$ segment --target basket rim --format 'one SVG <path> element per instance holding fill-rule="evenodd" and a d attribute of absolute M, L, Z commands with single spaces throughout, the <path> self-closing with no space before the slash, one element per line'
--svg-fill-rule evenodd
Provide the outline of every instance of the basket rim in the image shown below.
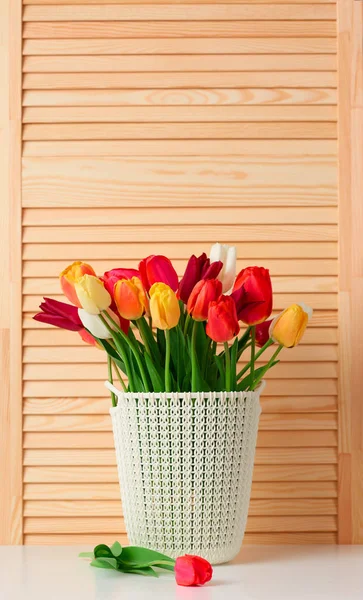
<path fill-rule="evenodd" d="M 153 399 L 199 399 L 216 398 L 220 399 L 231 398 L 259 400 L 261 394 L 264 389 L 266 384 L 265 380 L 262 380 L 256 390 L 252 391 L 233 391 L 229 392 L 225 391 L 195 392 L 124 392 L 118 389 L 113 386 L 113 390 L 118 399 L 122 400 L 126 399 L 131 400 L 144 399 L 148 400 Z M 111 414 L 119 410 L 121 406 L 118 406 L 109 408 Z M 106 385 L 110 382 L 105 382 L 106 387 L 109 387 Z"/>

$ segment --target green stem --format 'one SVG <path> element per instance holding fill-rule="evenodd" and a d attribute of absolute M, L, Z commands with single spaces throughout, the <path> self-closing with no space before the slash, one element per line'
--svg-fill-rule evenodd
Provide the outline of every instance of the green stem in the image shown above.
<path fill-rule="evenodd" d="M 144 317 L 141 317 L 141 318 L 135 321 L 135 322 L 138 327 L 143 342 L 146 350 L 150 357 L 152 357 L 152 355 L 149 344 L 148 345 L 146 330 L 145 332 L 145 327 L 147 328 L 148 326 L 146 321 Z"/>
<path fill-rule="evenodd" d="M 184 329 L 184 336 L 186 336 L 189 326 L 189 325 L 191 318 L 189 314 L 188 313 L 185 320 Z"/>
<path fill-rule="evenodd" d="M 226 371 L 226 391 L 229 392 L 231 391 L 231 363 L 230 352 L 228 342 L 224 342 L 225 359 Z"/>
<path fill-rule="evenodd" d="M 127 392 L 127 388 L 123 380 L 120 372 L 114 360 L 113 362 L 114 368 L 116 372 L 117 376 L 121 386 L 122 386 L 124 392 Z"/>
<path fill-rule="evenodd" d="M 196 347 L 197 325 L 198 325 L 197 321 L 194 321 L 193 324 L 191 341 L 192 357 L 192 392 L 197 392 L 197 358 Z"/>
<path fill-rule="evenodd" d="M 255 340 L 256 326 L 252 326 L 251 329 L 251 350 L 250 371 L 250 378 L 251 384 L 250 389 L 253 389 L 254 376 L 255 364 Z"/>
<path fill-rule="evenodd" d="M 102 311 L 107 317 L 117 328 L 118 333 L 120 334 L 122 338 L 129 346 L 134 355 L 136 361 L 139 368 L 144 387 L 145 392 L 149 391 L 150 386 L 149 385 L 148 379 L 143 365 L 138 350 L 129 338 L 112 318 L 107 311 Z"/>
<path fill-rule="evenodd" d="M 251 384 L 250 389 L 252 392 L 260 382 L 275 360 L 279 353 L 282 349 L 284 345 L 279 345 L 279 346 L 266 365 L 266 366 L 262 373 L 257 377 L 255 382 Z"/>
<path fill-rule="evenodd" d="M 107 354 L 108 370 L 108 379 L 111 384 L 113 384 L 112 364 L 112 360 L 110 356 L 110 355 Z M 111 391 L 111 396 L 112 406 L 115 407 L 117 406 L 116 397 L 114 393 L 112 392 Z"/>
<path fill-rule="evenodd" d="M 166 346 L 165 365 L 165 391 L 167 392 L 171 392 L 171 386 L 170 365 L 171 348 L 170 345 L 170 332 L 167 328 L 165 331 Z"/>
<path fill-rule="evenodd" d="M 130 391 L 134 392 L 136 391 L 133 379 L 133 374 L 130 362 L 126 351 L 118 337 L 115 334 L 115 332 L 110 326 L 102 314 L 98 314 L 100 319 L 107 329 L 111 335 L 115 345 L 117 351 L 120 355 L 125 365 L 126 372 L 129 382 L 129 387 Z"/>
<path fill-rule="evenodd" d="M 266 349 L 274 343 L 272 339 L 270 338 L 266 343 L 255 355 L 255 361 L 259 358 Z M 237 375 L 237 381 L 241 378 L 250 367 L 250 363 L 249 361 Z"/>

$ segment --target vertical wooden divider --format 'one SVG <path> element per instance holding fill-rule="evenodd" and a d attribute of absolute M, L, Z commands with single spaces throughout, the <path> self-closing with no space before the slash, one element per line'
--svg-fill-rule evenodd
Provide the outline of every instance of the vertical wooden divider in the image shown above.
<path fill-rule="evenodd" d="M 339 361 L 339 480 L 338 503 L 338 541 L 344 544 L 363 543 L 363 403 L 362 399 L 363 381 L 362 359 L 363 351 L 363 321 L 362 316 L 363 294 L 363 246 L 362 242 L 363 220 L 363 17 L 363 2 L 355 0 L 338 0 L 338 29 L 339 117 L 339 240 L 340 244 L 339 311 L 340 344 Z"/>
<path fill-rule="evenodd" d="M 22 475 L 22 339 L 21 250 L 21 145 L 22 119 L 21 102 L 22 70 L 21 66 L 22 28 L 22 0 L 5 0 L 1 3 L 0 14 L 0 137 L 1 143 L 0 176 L 1 193 L 0 208 L 0 241 L 1 245 L 0 260 L 0 380 L 1 384 L 0 399 L 0 471 L 1 475 L 0 518 L 0 544 L 21 544 L 23 540 Z"/>

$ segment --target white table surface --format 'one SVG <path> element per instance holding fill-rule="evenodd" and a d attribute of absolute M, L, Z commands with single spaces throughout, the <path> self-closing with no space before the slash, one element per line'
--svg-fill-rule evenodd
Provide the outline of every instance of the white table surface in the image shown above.
<path fill-rule="evenodd" d="M 215 567 L 212 581 L 200 588 L 186 588 L 177 586 L 172 573 L 161 572 L 159 579 L 133 575 L 121 574 L 112 571 L 91 568 L 85 559 L 78 559 L 78 553 L 91 548 L 70 546 L 46 547 L 34 546 L 18 547 L 0 546 L 0 600 L 143 600 L 147 598 L 158 600 L 189 600 L 195 598 L 199 600 L 306 600 L 363 600 L 363 546 L 246 546 L 242 548 L 239 556 L 232 563 Z"/>

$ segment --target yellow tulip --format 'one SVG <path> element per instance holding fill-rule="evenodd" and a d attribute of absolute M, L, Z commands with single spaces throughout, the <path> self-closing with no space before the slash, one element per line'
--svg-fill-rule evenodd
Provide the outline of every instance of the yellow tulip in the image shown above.
<path fill-rule="evenodd" d="M 159 282 L 153 284 L 149 291 L 150 299 L 150 311 L 153 323 L 158 329 L 168 330 L 174 327 L 178 324 L 180 316 L 180 307 L 175 292 L 166 284 Z"/>
<path fill-rule="evenodd" d="M 300 304 L 293 304 L 277 316 L 272 322 L 269 329 L 270 337 L 276 342 L 285 347 L 290 348 L 296 346 L 300 341 L 305 331 L 308 322 L 312 315 L 312 308 L 302 303 Z"/>
<path fill-rule="evenodd" d="M 103 281 L 94 276 L 86 274 L 75 283 L 76 294 L 83 309 L 90 314 L 97 315 L 102 311 L 107 309 L 110 305 L 112 300 L 110 295 L 104 287 Z"/>

